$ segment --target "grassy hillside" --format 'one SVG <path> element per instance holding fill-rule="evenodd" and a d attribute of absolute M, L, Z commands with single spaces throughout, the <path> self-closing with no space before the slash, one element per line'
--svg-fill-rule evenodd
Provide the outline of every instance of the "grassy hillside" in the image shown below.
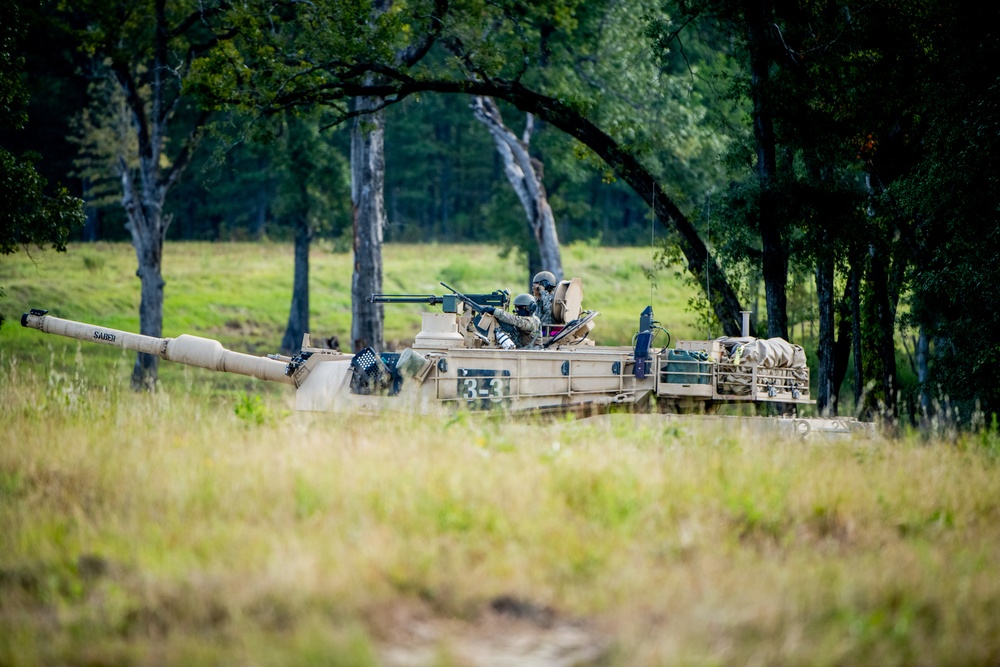
<path fill-rule="evenodd" d="M 248 244 L 170 243 L 165 246 L 164 271 L 165 284 L 164 337 L 190 333 L 217 339 L 231 349 L 258 354 L 277 353 L 288 315 L 294 258 L 290 244 Z M 9 322 L 0 331 L 0 348 L 31 364 L 54 357 L 72 359 L 77 343 L 21 329 L 16 319 L 30 307 L 48 309 L 53 315 L 138 333 L 139 280 L 135 276 L 136 257 L 130 244 L 72 245 L 67 253 L 16 254 L 0 260 L 0 284 L 8 292 L 0 305 Z M 566 276 L 584 279 L 584 307 L 601 311 L 593 337 L 604 344 L 630 344 L 642 310 L 651 300 L 657 317 L 675 338 L 694 336 L 693 315 L 684 309 L 691 294 L 672 270 L 657 278 L 653 293 L 643 271 L 653 266 L 649 250 L 572 245 L 563 252 Z M 522 266 L 512 258 L 499 258 L 497 248 L 482 246 L 388 245 L 384 253 L 384 290 L 388 293 L 442 294 L 441 280 L 466 292 L 481 293 L 507 287 L 514 296 L 527 288 Z M 310 329 L 315 341 L 335 334 L 347 345 L 350 337 L 351 254 L 335 254 L 316 248 L 311 255 Z M 391 346 L 403 348 L 419 332 L 421 305 L 387 305 L 385 337 Z M 104 373 L 117 364 L 116 373 L 128 373 L 134 357 L 98 345 L 85 345 L 81 353 Z M 180 382 L 193 372 L 198 381 L 230 387 L 247 385 L 247 381 L 201 371 L 188 371 L 163 362 L 160 375 L 165 382 Z"/>

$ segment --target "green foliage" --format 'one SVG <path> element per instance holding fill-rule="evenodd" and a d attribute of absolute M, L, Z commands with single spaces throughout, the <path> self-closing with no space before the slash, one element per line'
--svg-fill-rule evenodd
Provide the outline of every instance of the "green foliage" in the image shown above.
<path fill-rule="evenodd" d="M 773 266 L 784 259 L 762 257 L 760 218 L 776 229 L 792 275 L 811 273 L 818 258 L 833 258 L 838 267 L 850 265 L 864 282 L 861 332 L 866 358 L 857 362 L 871 383 L 867 398 L 893 412 L 896 370 L 891 352 L 899 296 L 912 287 L 917 295 L 907 323 L 920 325 L 937 337 L 932 375 L 924 390 L 935 387 L 965 403 L 965 414 L 972 414 L 976 397 L 991 406 L 996 402 L 995 384 L 973 371 L 994 367 L 997 323 L 963 300 L 963 294 L 989 295 L 991 281 L 974 273 L 995 253 L 993 227 L 987 220 L 996 207 L 990 159 L 995 136 L 993 79 L 984 68 L 982 54 L 996 50 L 996 38 L 983 27 L 997 20 L 996 7 L 969 7 L 956 14 L 949 4 L 930 0 L 871 3 L 862 11 L 831 3 L 797 2 L 768 5 L 761 34 L 751 35 L 754 22 L 746 4 L 724 0 L 682 2 L 675 16 L 653 17 L 648 32 L 659 48 L 664 66 L 687 49 L 683 39 L 694 31 L 716 50 L 730 55 L 717 71 L 728 108 L 746 110 L 747 118 L 734 127 L 735 116 L 712 116 L 732 136 L 745 139 L 732 143 L 725 161 L 733 181 L 716 208 L 722 232 L 713 239 L 731 275 L 752 292 L 764 261 Z M 773 124 L 778 166 L 766 186 L 757 182 L 759 136 L 749 137 L 749 119 Z M 975 249 L 948 240 L 975 238 Z M 733 36 L 729 44 L 713 41 L 712 34 Z M 976 330 L 956 347 L 952 338 Z M 969 313 L 961 321 L 942 312 Z M 749 114 L 748 102 L 756 94 L 754 114 Z M 962 360 L 984 358 L 982 367 Z"/>
<path fill-rule="evenodd" d="M 234 407 L 234 412 L 237 418 L 249 425 L 254 425 L 259 426 L 265 423 L 269 417 L 268 413 L 259 395 L 249 395 L 245 392 L 241 392 Z"/>
<path fill-rule="evenodd" d="M 980 410 L 990 414 L 1000 409 L 1000 389 L 994 372 L 1000 360 L 1000 320 L 993 305 L 1000 296 L 995 275 L 995 259 L 1000 251 L 1000 237 L 996 222 L 998 182 L 997 139 L 1000 128 L 997 82 L 985 62 L 1000 53 L 1000 42 L 988 26 L 997 18 L 996 7 L 976 7 L 943 16 L 936 14 L 939 41 L 933 43 L 932 62 L 922 87 L 926 101 L 920 115 L 927 128 L 922 137 L 923 158 L 915 170 L 903 176 L 890 193 L 899 207 L 915 252 L 911 273 L 910 324 L 921 328 L 934 338 L 936 362 L 931 369 L 930 387 L 938 389 L 937 400 L 951 404 L 967 418 Z"/>
<path fill-rule="evenodd" d="M 555 484 L 556 491 L 563 497 L 567 507 L 572 512 L 580 515 L 586 520 L 597 523 L 608 529 L 627 529 L 635 519 L 639 509 L 646 504 L 647 499 L 638 479 L 628 470 L 614 469 L 606 470 L 575 472 L 571 475 L 557 477 Z"/>
<path fill-rule="evenodd" d="M 98 69 L 100 75 L 88 85 L 89 104 L 71 122 L 72 130 L 68 140 L 77 147 L 74 175 L 87 183 L 87 207 L 94 209 L 103 209 L 121 205 L 121 188 L 118 163 L 120 156 L 131 169 L 135 169 L 138 161 L 138 142 L 132 127 L 124 92 L 112 79 L 106 64 Z"/>
<path fill-rule="evenodd" d="M 61 186 L 50 192 L 46 179 L 38 173 L 37 164 L 42 157 L 35 153 L 28 153 L 19 157 L 0 146 L 0 255 L 9 255 L 20 247 L 31 245 L 40 247 L 49 244 L 56 250 L 64 251 L 70 233 L 83 222 L 82 203 Z M 23 60 L 16 55 L 17 42 L 22 30 L 19 5 L 6 2 L 0 12 L 0 128 L 6 132 L 22 127 L 28 119 L 24 111 L 27 95 L 20 78 Z M 0 326 L 4 318 L 0 314 Z M 4 293 L 0 287 L 0 298 Z"/>
<path fill-rule="evenodd" d="M 1000 421 L 997 414 L 993 413 L 988 424 L 984 424 L 980 434 L 980 444 L 983 450 L 995 461 L 1000 461 Z"/>
<path fill-rule="evenodd" d="M 272 155 L 274 170 L 276 196 L 272 207 L 277 223 L 292 226 L 299 220 L 305 220 L 313 233 L 321 237 L 334 235 L 350 226 L 351 220 L 349 189 L 349 171 L 346 157 L 331 141 L 332 132 L 321 133 L 317 118 L 287 116 L 283 120 L 280 132 L 273 147 L 278 153 Z"/>
<path fill-rule="evenodd" d="M 38 173 L 36 165 L 41 156 L 28 154 L 19 158 L 0 147 L 0 254 L 10 254 L 20 247 L 30 245 L 42 246 L 48 244 L 55 250 L 65 250 L 70 233 L 83 223 L 82 201 L 69 194 L 68 190 L 60 187 L 54 192 L 47 192 L 47 181 Z"/>
<path fill-rule="evenodd" d="M 0 83 L 0 126 L 7 128 L 19 128 L 25 124 L 27 117 L 23 109 L 26 103 L 27 93 L 19 77 L 19 73 L 23 66 L 23 59 L 18 56 L 16 51 L 20 34 L 23 29 L 20 22 L 20 7 L 14 4 L 6 4 L 1 11 L 0 36 Z"/>
<path fill-rule="evenodd" d="M 42 246 L 48 244 L 57 250 L 64 250 L 71 230 L 83 223 L 82 202 L 71 196 L 65 188 L 59 187 L 53 192 L 47 192 L 47 180 L 38 173 L 37 164 L 42 157 L 36 153 L 28 153 L 19 157 L 0 146 L 0 254 L 7 255 L 26 245 Z M 6 131 L 19 129 L 28 121 L 24 108 L 27 102 L 27 94 L 19 75 L 25 63 L 16 54 L 18 40 L 23 29 L 20 17 L 21 9 L 17 4 L 7 3 L 0 12 L 0 128 Z"/>
<path fill-rule="evenodd" d="M 587 112 L 597 124 L 671 183 L 677 195 L 720 182 L 716 157 L 728 139 L 716 129 L 707 130 L 704 120 L 712 89 L 687 70 L 662 71 L 648 57 L 643 31 L 647 15 L 661 12 L 655 3 L 551 3 L 529 8 L 520 3 L 476 3 L 449 6 L 440 26 L 435 21 L 442 10 L 424 2 L 401 5 L 375 19 L 363 18 L 370 9 L 330 1 L 293 5 L 286 13 L 265 19 L 266 8 L 249 2 L 227 11 L 227 19 L 243 29 L 231 47 L 195 65 L 190 90 L 256 115 L 289 105 L 324 104 L 333 121 L 348 115 L 349 93 L 339 87 L 364 80 L 367 67 L 400 66 L 397 55 L 421 46 L 429 33 L 436 37 L 433 48 L 406 73 L 420 80 L 467 81 L 475 70 L 491 76 L 522 79 L 570 108 Z M 475 241 L 523 235 L 524 224 L 509 226 L 503 216 L 510 207 L 494 198 L 489 185 L 501 176 L 482 156 L 493 152 L 485 132 L 476 126 L 462 99 L 439 100 L 428 94 L 403 99 L 401 119 L 389 114 L 387 199 L 393 240 L 454 239 L 457 232 Z M 573 156 L 575 147 L 556 128 L 545 125 L 534 143 L 547 166 L 550 195 L 557 219 L 569 218 L 563 238 L 580 238 L 601 230 L 609 242 L 633 240 L 644 236 L 641 208 L 623 188 L 596 188 L 605 170 L 586 169 Z M 503 227 L 486 234 L 477 220 L 485 198 L 468 199 L 470 179 L 489 199 L 486 213 Z M 274 59 L 273 52 L 304 54 L 302 61 Z"/>

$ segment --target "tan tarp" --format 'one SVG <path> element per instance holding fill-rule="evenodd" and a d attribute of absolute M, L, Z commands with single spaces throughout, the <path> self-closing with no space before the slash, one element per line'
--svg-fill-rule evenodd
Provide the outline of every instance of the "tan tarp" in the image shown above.
<path fill-rule="evenodd" d="M 783 386 L 794 386 L 808 380 L 808 373 L 805 354 L 802 347 L 780 338 L 762 339 L 735 339 L 723 337 L 719 339 L 729 355 L 722 360 L 721 370 L 728 368 L 731 372 L 721 372 L 719 380 L 721 393 L 744 395 L 750 393 L 753 367 L 757 366 L 758 378 L 758 389 L 765 389 L 768 384 L 777 384 Z"/>

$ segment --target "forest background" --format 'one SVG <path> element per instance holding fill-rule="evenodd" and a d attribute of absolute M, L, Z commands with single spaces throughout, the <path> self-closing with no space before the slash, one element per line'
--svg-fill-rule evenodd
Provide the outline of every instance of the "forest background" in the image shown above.
<path fill-rule="evenodd" d="M 1000 387 L 995 370 L 1000 354 L 996 303 L 998 83 L 997 8 L 926 0 L 847 2 L 614 1 L 600 2 L 374 2 L 256 3 L 87 0 L 7 4 L 3 23 L 5 162 L 61 185 L 86 203 L 86 223 L 76 229 L 65 209 L 0 226 L 5 254 L 25 243 L 131 239 L 136 249 L 142 288 L 142 333 L 162 331 L 162 244 L 164 240 L 294 239 L 298 249 L 321 237 L 355 256 L 353 341 L 381 342 L 382 314 L 357 297 L 381 289 L 381 244 L 385 241 L 495 243 L 525 258 L 525 282 L 558 243 L 605 245 L 657 244 L 661 265 L 685 265 L 699 297 L 691 305 L 717 333 L 732 333 L 740 308 L 755 310 L 757 334 L 787 337 L 790 325 L 816 320 L 820 407 L 833 410 L 848 375 L 863 414 L 917 420 L 943 404 L 964 420 L 998 410 Z M 308 324 L 308 267 L 299 262 L 286 341 Z M 155 360 L 139 360 L 133 378 L 156 382 Z M 900 358 L 911 363 L 918 382 L 903 388 L 898 379 Z M 5 216 L 24 210 L 7 180 Z M 42 201 L 59 201 L 68 194 L 50 190 Z"/>

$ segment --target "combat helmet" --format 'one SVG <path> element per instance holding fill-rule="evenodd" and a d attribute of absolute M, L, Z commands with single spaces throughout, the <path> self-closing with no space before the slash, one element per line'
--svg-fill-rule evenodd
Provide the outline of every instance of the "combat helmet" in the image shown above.
<path fill-rule="evenodd" d="M 531 294 L 523 293 L 514 298 L 513 303 L 516 315 L 529 316 L 535 313 L 537 305 L 535 299 Z"/>
<path fill-rule="evenodd" d="M 536 273 L 532 281 L 533 284 L 540 284 L 549 289 L 555 287 L 556 283 L 555 275 L 549 271 L 541 271 Z"/>

